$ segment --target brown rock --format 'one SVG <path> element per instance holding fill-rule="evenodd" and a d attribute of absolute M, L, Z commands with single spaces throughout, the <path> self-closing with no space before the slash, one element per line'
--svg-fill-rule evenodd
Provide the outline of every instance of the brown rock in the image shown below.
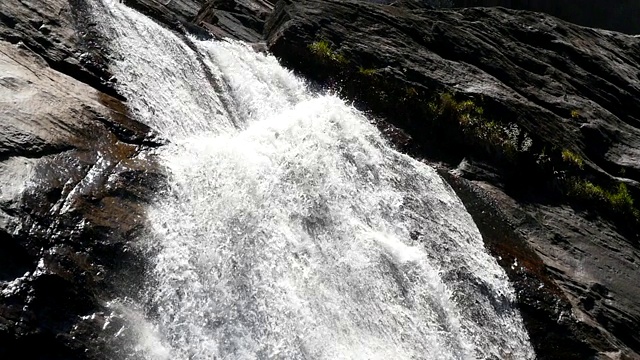
<path fill-rule="evenodd" d="M 163 179 L 154 161 L 140 158 L 139 153 L 158 144 L 147 127 L 128 118 L 124 105 L 118 100 L 49 66 L 57 56 L 75 54 L 73 35 L 53 27 L 47 36 L 62 36 L 68 43 L 36 53 L 21 40 L 14 44 L 0 40 L 0 174 L 0 333 L 0 357 L 5 358 L 18 353 L 27 358 L 102 358 L 108 349 L 109 330 L 101 337 L 95 336 L 103 330 L 92 314 L 106 311 L 103 303 L 121 293 L 133 294 L 134 278 L 142 276 L 143 264 L 136 252 L 132 241 L 145 224 L 143 205 Z M 15 29 L 23 29 L 24 23 L 15 23 Z M 21 30 L 22 37 L 29 33 Z"/>

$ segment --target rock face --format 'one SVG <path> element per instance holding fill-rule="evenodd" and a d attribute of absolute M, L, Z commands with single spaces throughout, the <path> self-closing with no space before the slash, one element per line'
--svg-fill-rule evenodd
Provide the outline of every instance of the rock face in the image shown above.
<path fill-rule="evenodd" d="M 420 142 L 428 143 L 430 134 L 417 133 L 424 127 L 423 114 L 413 108 L 406 108 L 414 93 L 418 95 L 448 90 L 485 98 L 484 104 L 496 117 L 514 122 L 534 137 L 547 140 L 585 156 L 588 166 L 617 175 L 622 172 L 630 179 L 640 179 L 637 145 L 640 139 L 637 97 L 640 93 L 638 66 L 640 61 L 640 39 L 619 34 L 577 27 L 541 14 L 516 12 L 503 9 L 467 9 L 456 11 L 410 11 L 394 7 L 376 6 L 364 3 L 319 1 L 288 4 L 280 2 L 268 25 L 269 47 L 286 64 L 318 80 L 325 80 L 334 75 L 351 76 L 357 82 L 384 82 L 373 96 L 383 96 L 376 110 L 402 115 L 393 121 L 415 134 Z M 347 63 L 325 62 L 311 50 L 310 45 L 325 39 L 333 52 L 341 54 Z M 327 21 L 328 15 L 346 17 L 349 21 Z M 402 88 L 405 94 L 387 94 L 395 88 Z M 356 94 L 365 101 L 366 91 Z"/>
<path fill-rule="evenodd" d="M 637 219 L 620 221 L 620 216 L 606 212 L 604 202 L 590 202 L 571 195 L 573 186 L 625 183 L 624 189 L 639 200 L 640 160 L 640 124 L 636 100 L 640 94 L 640 38 L 580 27 L 546 15 L 495 8 L 477 8 L 437 11 L 422 9 L 412 1 L 410 7 L 376 5 L 354 1 L 310 0 L 293 2 L 279 1 L 267 23 L 268 48 L 286 65 L 321 83 L 333 85 L 344 95 L 396 127 L 383 127 L 403 149 L 421 157 L 443 162 L 443 173 L 462 197 L 483 232 L 488 246 L 506 269 L 520 294 L 519 303 L 539 358 L 638 358 L 640 349 L 640 289 L 637 285 L 639 263 Z M 448 112 L 458 114 L 440 122 L 432 120 Z M 463 125 L 451 130 L 453 119 Z"/>
<path fill-rule="evenodd" d="M 262 35 L 264 28 L 264 24 L 272 9 L 272 4 L 267 1 L 259 1 L 247 0 L 243 1 L 227 0 L 213 0 L 206 3 L 196 18 L 196 23 L 204 27 L 217 37 L 229 37 L 253 43 L 259 42 L 263 40 Z"/>
<path fill-rule="evenodd" d="M 640 34 L 640 24 L 636 21 L 640 15 L 640 2 L 632 0 L 619 0 L 614 2 L 603 0 L 593 0 L 580 4 L 570 0 L 454 0 L 453 5 L 461 7 L 477 7 L 500 6 L 515 9 L 543 12 L 580 25 L 618 31 L 633 34 Z"/>
<path fill-rule="evenodd" d="M 125 0 L 126 4 L 153 18 L 154 18 L 180 33 L 188 31 L 206 38 L 231 38 L 252 43 L 261 42 L 264 24 L 267 16 L 272 11 L 272 2 L 263 0 L 192 0 L 170 1 L 165 5 L 153 0 Z"/>
<path fill-rule="evenodd" d="M 267 1 L 257 0 L 123 0 L 128 5 L 152 17 L 183 36 L 188 31 L 202 37 L 228 37 L 258 44 L 264 41 L 282 63 L 323 85 L 332 86 L 375 117 L 378 125 L 397 147 L 438 167 L 472 213 L 488 247 L 508 273 L 518 293 L 519 304 L 539 359 L 639 359 L 640 346 L 639 227 L 624 194 L 640 200 L 640 104 L 640 38 L 575 26 L 546 15 L 502 9 L 468 9 L 435 11 L 417 0 L 363 2 L 344 0 Z M 0 6 L 0 296 L 0 359 L 17 350 L 28 359 L 103 359 L 130 345 L 115 335 L 122 326 L 109 300 L 122 293 L 132 297 L 146 266 L 135 245 L 136 234 L 144 229 L 143 206 L 163 183 L 163 174 L 146 151 L 163 143 L 144 126 L 127 117 L 126 101 L 114 90 L 105 55 L 82 0 L 3 0 Z M 625 193 L 609 191 L 625 183 Z"/>
<path fill-rule="evenodd" d="M 66 1 L 31 1 L 5 0 L 0 7 L 0 179 L 0 358 L 11 358 L 16 354 L 31 359 L 103 358 L 106 348 L 122 346 L 107 343 L 120 328 L 106 302 L 119 293 L 136 293 L 129 286 L 136 282 L 122 282 L 122 278 L 134 279 L 142 275 L 143 267 L 132 240 L 145 223 L 142 205 L 150 199 L 150 192 L 162 183 L 162 176 L 154 161 L 139 157 L 145 150 L 160 145 L 146 127 L 128 118 L 126 108 L 109 85 L 107 72 L 100 62 L 101 56 L 89 36 L 80 36 L 81 13 Z"/>

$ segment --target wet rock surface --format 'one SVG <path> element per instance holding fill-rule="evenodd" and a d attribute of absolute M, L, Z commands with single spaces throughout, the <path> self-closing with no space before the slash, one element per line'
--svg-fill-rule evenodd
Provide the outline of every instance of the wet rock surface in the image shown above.
<path fill-rule="evenodd" d="M 266 18 L 270 13 L 273 5 L 271 1 L 265 0 L 192 0 L 170 1 L 163 3 L 153 0 L 124 0 L 124 3 L 157 20 L 180 34 L 188 32 L 204 38 L 229 38 L 254 43 L 262 42 L 264 25 Z"/>
<path fill-rule="evenodd" d="M 287 66 L 336 90 L 383 120 L 383 130 L 393 128 L 390 139 L 410 153 L 438 163 L 475 218 L 490 249 L 509 274 L 519 294 L 519 303 L 539 359 L 638 358 L 640 325 L 638 228 L 636 224 L 599 211 L 600 204 L 578 202 L 566 195 L 569 174 L 605 184 L 625 183 L 634 198 L 639 199 L 640 125 L 636 100 L 640 94 L 640 43 L 637 37 L 576 26 L 543 14 L 495 8 L 440 10 L 421 8 L 417 2 L 387 6 L 355 1 L 278 1 L 266 26 L 269 49 Z M 501 139 L 498 145 L 466 136 L 463 131 L 449 131 L 450 124 L 433 124 L 434 95 L 445 93 L 480 104 L 489 125 L 514 129 L 513 154 L 505 150 Z M 563 165 L 560 152 L 575 154 L 581 163 L 575 172 Z M 476 136 L 496 136 L 487 131 Z M 528 138 L 526 149 L 522 146 L 523 137 Z"/>
<path fill-rule="evenodd" d="M 112 96 L 118 96 L 108 82 L 110 77 L 106 69 L 105 55 L 100 53 L 96 39 L 90 36 L 91 29 L 88 20 L 81 10 L 83 2 L 79 0 L 69 1 L 61 1 L 57 0 L 44 2 L 35 0 L 6 0 L 0 7 L 0 39 L 32 51 L 45 61 L 49 67 Z"/>
<path fill-rule="evenodd" d="M 99 45 L 90 36 L 91 29 L 83 26 L 82 14 L 73 2 L 61 1 L 37 2 L 6 0 L 0 6 L 0 171 L 0 358 L 11 358 L 16 354 L 29 359 L 105 358 L 112 348 L 119 348 L 117 333 L 120 329 L 108 302 L 119 294 L 136 294 L 132 287 L 145 269 L 133 241 L 143 229 L 145 221 L 142 206 L 150 200 L 153 190 L 162 184 L 163 175 L 151 157 L 144 156 L 148 150 L 161 144 L 147 127 L 130 119 L 125 106 L 111 86 Z"/>

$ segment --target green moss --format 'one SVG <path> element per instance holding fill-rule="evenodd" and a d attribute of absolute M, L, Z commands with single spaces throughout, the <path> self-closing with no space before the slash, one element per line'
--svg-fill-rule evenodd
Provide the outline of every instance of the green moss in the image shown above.
<path fill-rule="evenodd" d="M 606 197 L 605 194 L 605 190 L 601 187 L 596 185 L 589 181 L 576 178 L 572 178 L 569 183 L 569 195 L 577 197 L 582 199 L 599 200 L 603 201 Z"/>
<path fill-rule="evenodd" d="M 634 200 L 631 196 L 625 184 L 624 183 L 620 183 L 615 191 L 616 192 L 607 193 L 607 199 L 610 204 L 616 209 L 626 212 L 626 211 L 637 212 L 634 207 Z"/>
<path fill-rule="evenodd" d="M 584 168 L 584 162 L 582 158 L 577 154 L 565 148 L 562 152 L 562 158 L 564 162 L 581 170 L 585 169 Z"/>
<path fill-rule="evenodd" d="M 358 71 L 359 74 L 366 76 L 372 76 L 376 74 L 377 72 L 377 70 L 376 69 L 366 68 L 359 66 Z"/>
<path fill-rule="evenodd" d="M 485 120 L 482 117 L 484 113 L 484 109 L 480 106 L 476 105 L 474 101 L 470 100 L 459 101 L 455 99 L 453 95 L 449 93 L 441 93 L 437 99 L 429 103 L 429 109 L 434 115 L 447 118 L 451 121 L 455 121 L 464 126 L 471 125 Z"/>
<path fill-rule="evenodd" d="M 331 55 L 332 51 L 329 44 L 326 40 L 322 40 L 320 41 L 314 42 L 313 44 L 309 45 L 309 49 L 316 55 L 329 57 Z"/>
<path fill-rule="evenodd" d="M 331 48 L 329 42 L 325 40 L 321 40 L 313 43 L 308 46 L 311 52 L 316 55 L 323 60 L 337 63 L 341 65 L 347 64 L 348 60 L 341 54 L 334 52 Z"/>

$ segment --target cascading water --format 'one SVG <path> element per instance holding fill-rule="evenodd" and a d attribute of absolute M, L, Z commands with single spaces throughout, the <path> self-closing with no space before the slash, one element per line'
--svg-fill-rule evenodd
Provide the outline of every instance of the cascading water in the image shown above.
<path fill-rule="evenodd" d="M 528 359 L 534 356 L 518 312 L 513 307 L 514 294 L 503 271 L 486 252 L 478 230 L 458 198 L 433 169 L 391 149 L 363 115 L 334 96 L 310 93 L 301 81 L 279 66 L 274 58 L 254 52 L 244 44 L 182 38 L 114 0 L 104 0 L 91 6 L 99 28 L 108 39 L 114 59 L 112 69 L 135 115 L 171 142 L 157 153 L 170 175 L 170 192 L 161 195 L 148 211 L 152 232 L 145 240 L 154 265 L 151 284 L 146 289 L 149 310 L 144 321 L 136 321 L 139 332 L 137 355 L 150 359 L 453 359 L 498 358 Z"/>

